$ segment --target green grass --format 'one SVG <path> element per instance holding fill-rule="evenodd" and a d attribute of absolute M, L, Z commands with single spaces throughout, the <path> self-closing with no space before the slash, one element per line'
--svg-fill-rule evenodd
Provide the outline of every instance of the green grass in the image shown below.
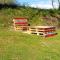
<path fill-rule="evenodd" d="M 0 30 L 0 60 L 60 60 L 60 31 L 56 31 L 58 32 L 58 35 L 53 37 L 47 38 L 42 37 L 34 35 L 25 34 L 17 31 L 10 31 L 4 30 Z"/>

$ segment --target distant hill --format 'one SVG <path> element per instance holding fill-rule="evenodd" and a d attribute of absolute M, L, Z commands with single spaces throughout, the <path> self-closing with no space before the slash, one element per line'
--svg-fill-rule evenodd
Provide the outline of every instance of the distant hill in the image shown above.
<path fill-rule="evenodd" d="M 60 11 L 56 9 L 52 10 L 52 9 L 47 10 L 49 9 L 42 9 L 36 8 L 32 8 L 28 6 L 26 7 L 27 6 L 23 6 L 9 5 L 5 4 L 5 5 L 0 4 L 0 27 L 7 27 L 12 26 L 12 19 L 15 17 L 24 17 L 28 18 L 29 23 L 32 25 L 51 25 L 55 26 L 60 27 Z"/>

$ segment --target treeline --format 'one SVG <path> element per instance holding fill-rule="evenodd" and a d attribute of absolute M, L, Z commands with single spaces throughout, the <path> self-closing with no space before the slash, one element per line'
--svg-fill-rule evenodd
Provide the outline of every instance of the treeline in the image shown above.
<path fill-rule="evenodd" d="M 53 9 L 55 9 L 55 5 L 58 5 L 58 9 L 60 10 L 60 0 L 50 0 L 52 1 L 52 5 Z"/>
<path fill-rule="evenodd" d="M 0 0 L 0 5 L 2 5 L 10 7 L 10 5 L 13 5 L 18 6 L 16 3 L 18 2 L 15 0 Z M 53 9 L 56 9 L 56 5 L 60 11 L 60 0 L 50 0 L 51 2 L 51 6 L 52 4 Z M 27 5 L 29 3 L 25 3 L 22 5 Z M 19 5 L 21 5 L 20 3 Z M 42 0 L 42 2 L 43 2 L 43 1 Z"/>
<path fill-rule="evenodd" d="M 5 8 L 16 8 L 19 7 L 15 4 L 0 4 L 0 9 Z"/>
<path fill-rule="evenodd" d="M 3 8 L 16 8 L 17 6 L 15 2 L 15 0 L 0 0 L 0 9 Z"/>

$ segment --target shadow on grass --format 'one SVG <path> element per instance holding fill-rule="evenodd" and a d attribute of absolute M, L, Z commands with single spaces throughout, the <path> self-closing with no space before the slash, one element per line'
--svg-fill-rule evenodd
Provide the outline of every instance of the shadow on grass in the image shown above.
<path fill-rule="evenodd" d="M 13 9 L 19 7 L 15 4 L 1 4 L 0 2 L 0 9 L 5 8 L 12 8 Z"/>
<path fill-rule="evenodd" d="M 26 8 L 26 6 L 24 5 L 19 5 L 12 3 L 14 4 L 5 4 L 7 3 L 3 4 L 0 3 L 0 9 L 5 8 L 13 8 L 11 9 L 20 8 Z M 30 6 L 30 8 L 31 8 L 31 7 Z"/>

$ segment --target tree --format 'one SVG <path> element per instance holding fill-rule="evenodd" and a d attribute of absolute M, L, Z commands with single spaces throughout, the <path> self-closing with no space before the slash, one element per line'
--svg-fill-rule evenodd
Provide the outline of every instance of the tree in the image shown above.
<path fill-rule="evenodd" d="M 3 4 L 8 4 L 15 1 L 16 0 L 0 0 L 0 3 Z"/>
<path fill-rule="evenodd" d="M 59 11 L 60 10 L 60 0 L 51 0 L 52 1 L 52 6 L 54 9 L 55 5 L 54 4 L 57 3 Z M 58 3 L 57 2 L 58 2 Z"/>
<path fill-rule="evenodd" d="M 54 0 L 52 0 L 52 6 L 54 10 Z"/>
<path fill-rule="evenodd" d="M 60 11 L 60 0 L 58 0 L 59 8 Z"/>

